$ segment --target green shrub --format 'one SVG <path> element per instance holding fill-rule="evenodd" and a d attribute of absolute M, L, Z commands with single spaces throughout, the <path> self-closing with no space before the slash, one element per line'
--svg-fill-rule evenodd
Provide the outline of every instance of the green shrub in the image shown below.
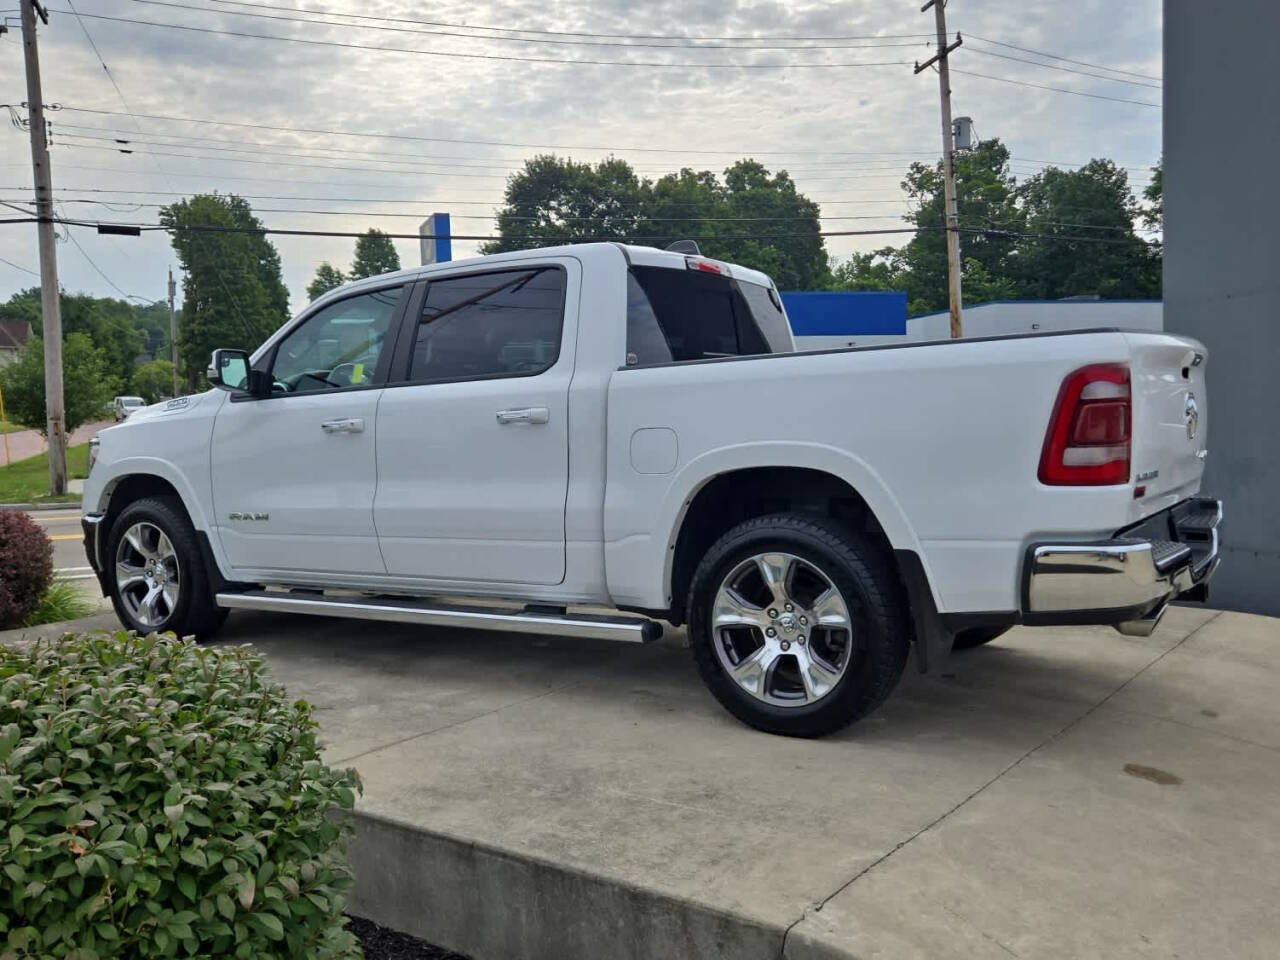
<path fill-rule="evenodd" d="M 0 629 L 23 625 L 53 580 L 52 544 L 39 525 L 25 513 L 13 510 L 0 510 Z"/>
<path fill-rule="evenodd" d="M 33 626 L 54 623 L 80 618 L 88 615 L 94 607 L 74 581 L 55 580 L 40 598 L 36 608 L 26 617 L 25 626 Z"/>
<path fill-rule="evenodd" d="M 262 658 L 249 647 L 203 648 L 168 637 L 141 637 L 121 632 L 42 642 L 0 653 L 0 957 L 129 958 L 200 956 L 358 958 L 361 954 L 340 913 L 352 879 L 342 844 L 349 829 L 326 815 L 335 808 L 351 809 L 359 784 L 354 771 L 333 772 L 318 757 L 315 723 L 305 702 L 289 703 L 283 688 L 270 682 Z"/>

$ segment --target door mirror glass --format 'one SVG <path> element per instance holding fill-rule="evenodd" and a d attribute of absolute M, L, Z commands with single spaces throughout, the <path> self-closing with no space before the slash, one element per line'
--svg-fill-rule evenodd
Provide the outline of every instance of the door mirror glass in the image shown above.
<path fill-rule="evenodd" d="M 244 350 L 230 349 L 219 349 L 213 351 L 206 375 L 211 384 L 222 389 L 234 391 L 243 391 L 249 388 L 249 356 Z"/>

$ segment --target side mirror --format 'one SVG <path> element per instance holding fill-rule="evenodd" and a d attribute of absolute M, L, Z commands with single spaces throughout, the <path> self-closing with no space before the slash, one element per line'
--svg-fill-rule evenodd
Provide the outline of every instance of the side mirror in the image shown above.
<path fill-rule="evenodd" d="M 207 378 L 211 384 L 221 389 L 238 392 L 252 392 L 253 379 L 248 352 L 236 349 L 217 349 L 212 352 L 210 363 L 206 372 Z"/>

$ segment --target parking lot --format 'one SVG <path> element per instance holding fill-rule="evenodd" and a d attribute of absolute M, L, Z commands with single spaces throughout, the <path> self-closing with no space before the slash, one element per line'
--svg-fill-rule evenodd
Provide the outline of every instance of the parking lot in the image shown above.
<path fill-rule="evenodd" d="M 1280 812 L 1278 620 L 1178 607 L 1150 638 L 1134 640 L 1101 628 L 1017 630 L 986 648 L 954 655 L 935 676 L 909 676 L 884 709 L 838 736 L 809 742 L 761 735 L 732 721 L 702 689 L 679 633 L 646 647 L 268 615 L 235 614 L 220 642 L 253 642 L 265 651 L 279 680 L 317 706 L 331 765 L 356 767 L 365 781 L 354 856 L 359 872 L 354 911 L 480 958 L 667 957 L 1274 957 L 1280 940 Z"/>

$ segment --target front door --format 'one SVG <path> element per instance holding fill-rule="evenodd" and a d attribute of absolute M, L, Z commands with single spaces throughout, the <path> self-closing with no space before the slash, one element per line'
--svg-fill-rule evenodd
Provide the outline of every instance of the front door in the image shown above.
<path fill-rule="evenodd" d="M 261 400 L 234 394 L 224 404 L 215 421 L 211 450 L 213 495 L 217 532 L 225 554 L 238 576 L 252 580 L 312 574 L 327 576 L 385 573 L 372 517 L 377 472 L 376 455 L 377 409 L 391 348 L 383 349 L 396 324 L 403 286 L 397 285 L 331 302 L 305 317 L 282 338 L 266 358 L 273 382 L 273 394 Z"/>
<path fill-rule="evenodd" d="M 565 574 L 565 513 L 569 455 L 568 392 L 573 367 L 572 338 L 565 335 L 565 316 L 577 317 L 578 262 L 569 259 L 562 264 L 522 266 L 447 276 L 429 281 L 419 316 L 406 326 L 401 370 L 396 370 L 382 398 L 378 418 L 378 489 L 374 515 L 389 575 L 441 584 L 558 584 Z"/>

